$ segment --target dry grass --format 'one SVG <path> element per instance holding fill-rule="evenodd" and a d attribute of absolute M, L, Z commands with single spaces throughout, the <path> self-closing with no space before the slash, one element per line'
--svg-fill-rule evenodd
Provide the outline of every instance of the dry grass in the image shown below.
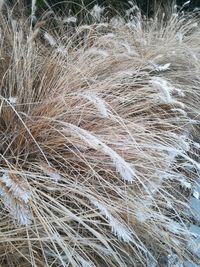
<path fill-rule="evenodd" d="M 185 210 L 195 174 L 200 165 L 195 161 L 197 152 L 199 113 L 200 30 L 195 25 L 196 21 L 195 17 L 174 14 L 168 22 L 154 20 L 144 21 L 137 11 L 136 19 L 125 21 L 116 18 L 107 23 L 77 26 L 72 34 L 67 32 L 62 36 L 51 29 L 40 28 L 40 21 L 32 30 L 28 21 L 0 18 L 0 59 L 0 173 L 1 200 L 0 205 L 0 266 L 155 266 L 161 256 L 175 253 L 182 259 L 196 259 L 187 247 L 193 238 L 188 230 L 189 218 Z"/>

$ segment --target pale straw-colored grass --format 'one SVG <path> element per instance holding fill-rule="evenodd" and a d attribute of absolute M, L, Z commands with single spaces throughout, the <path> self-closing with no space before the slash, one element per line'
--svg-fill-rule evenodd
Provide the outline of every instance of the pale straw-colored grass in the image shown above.
<path fill-rule="evenodd" d="M 157 266 L 161 256 L 175 253 L 182 259 L 197 260 L 189 249 L 193 238 L 188 229 L 190 219 L 187 214 L 188 197 L 192 192 L 193 184 L 199 165 L 197 158 L 199 147 L 198 127 L 199 123 L 199 110 L 200 30 L 195 24 L 199 21 L 190 15 L 173 14 L 169 21 L 143 20 L 137 8 L 136 16 L 132 19 L 113 18 L 110 22 L 78 26 L 70 37 L 68 31 L 62 36 L 46 26 L 41 29 L 38 23 L 33 30 L 27 21 L 1 18 L 0 33 L 0 156 L 0 262 L 1 266 L 141 266 Z"/>

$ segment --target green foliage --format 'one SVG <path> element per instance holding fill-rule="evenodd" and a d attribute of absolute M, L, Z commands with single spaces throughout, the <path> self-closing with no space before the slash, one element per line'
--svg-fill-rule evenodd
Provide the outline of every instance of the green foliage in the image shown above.
<path fill-rule="evenodd" d="M 46 8 L 46 5 L 44 1 L 42 0 L 37 0 L 37 4 L 38 8 Z"/>

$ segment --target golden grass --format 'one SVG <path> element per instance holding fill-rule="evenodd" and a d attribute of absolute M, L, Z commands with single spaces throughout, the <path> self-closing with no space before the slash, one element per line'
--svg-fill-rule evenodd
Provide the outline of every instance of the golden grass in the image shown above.
<path fill-rule="evenodd" d="M 192 183 L 200 164 L 196 161 L 198 136 L 199 110 L 200 31 L 193 16 L 173 14 L 169 21 L 144 20 L 138 12 L 134 20 L 113 19 L 108 23 L 77 26 L 71 33 L 49 29 L 41 22 L 36 23 L 35 28 L 30 27 L 29 22 L 22 19 L 14 20 L 11 15 L 8 20 L 1 16 L 0 24 L 0 136 L 1 140 L 0 153 L 0 197 L 0 266 L 154 266 L 161 256 L 175 253 L 182 259 L 197 260 L 188 247 L 193 239 L 188 229 L 189 218 L 186 212 L 188 205 L 188 196 L 192 191 Z"/>

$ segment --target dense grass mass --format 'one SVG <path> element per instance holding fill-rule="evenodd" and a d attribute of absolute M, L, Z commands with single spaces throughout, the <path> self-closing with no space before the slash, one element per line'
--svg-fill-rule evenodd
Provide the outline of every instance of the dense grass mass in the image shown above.
<path fill-rule="evenodd" d="M 2 11 L 0 19 L 0 199 L 0 266 L 80 266 L 84 267 L 97 266 L 163 266 L 162 256 L 177 255 L 181 261 L 185 259 L 198 262 L 194 252 L 194 238 L 188 229 L 190 221 L 196 222 L 189 213 L 188 199 L 193 192 L 193 183 L 199 170 L 198 155 L 199 150 L 200 48 L 200 31 L 197 18 L 190 14 L 173 13 L 168 21 L 161 14 L 150 20 L 142 17 L 138 7 L 132 6 L 125 18 L 115 17 L 106 22 L 102 22 L 103 11 L 93 10 L 92 16 L 98 21 L 90 24 L 76 25 L 73 19 L 59 18 L 59 28 L 56 23 L 57 18 L 48 18 L 48 13 L 31 25 L 34 18 L 34 6 L 32 6 L 32 17 L 28 19 L 2 6 Z"/>

